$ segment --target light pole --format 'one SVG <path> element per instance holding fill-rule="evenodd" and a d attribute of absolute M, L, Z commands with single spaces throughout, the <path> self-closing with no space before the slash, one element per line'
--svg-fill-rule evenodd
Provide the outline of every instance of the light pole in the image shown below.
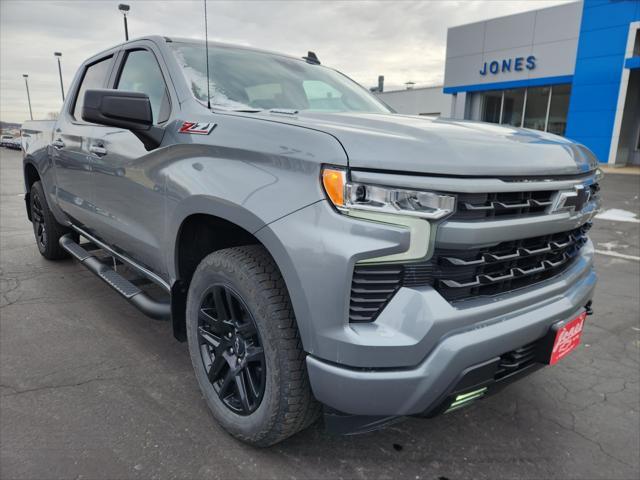
<path fill-rule="evenodd" d="M 128 30 L 127 17 L 127 13 L 130 9 L 130 6 L 126 4 L 119 4 L 118 8 L 122 13 L 124 18 L 125 38 L 127 42 L 129 39 Z"/>
<path fill-rule="evenodd" d="M 28 82 L 28 74 L 23 74 L 23 76 L 25 80 L 26 89 L 28 100 L 29 109 L 30 115 L 30 119 L 33 120 L 32 110 L 31 105 L 29 89 Z"/>
<path fill-rule="evenodd" d="M 54 52 L 54 56 L 57 57 L 58 68 L 59 72 L 59 76 L 61 92 L 63 102 L 63 104 L 65 99 L 64 94 L 63 80 L 61 70 L 61 62 L 60 57 L 61 59 L 62 53 L 60 52 Z"/>

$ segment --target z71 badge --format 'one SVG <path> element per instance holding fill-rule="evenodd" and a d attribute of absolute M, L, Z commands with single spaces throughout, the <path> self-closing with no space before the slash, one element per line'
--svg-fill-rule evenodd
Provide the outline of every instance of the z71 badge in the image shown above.
<path fill-rule="evenodd" d="M 203 123 L 187 122 L 183 122 L 182 126 L 179 129 L 179 133 L 207 135 L 216 127 L 216 123 Z"/>

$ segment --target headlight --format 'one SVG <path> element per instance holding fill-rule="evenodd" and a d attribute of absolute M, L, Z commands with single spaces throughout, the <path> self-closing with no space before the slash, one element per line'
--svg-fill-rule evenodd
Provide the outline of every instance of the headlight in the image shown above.
<path fill-rule="evenodd" d="M 346 171 L 325 166 L 322 171 L 322 180 L 325 191 L 330 200 L 336 208 L 346 213 L 354 210 L 406 215 L 428 219 L 439 219 L 453 212 L 455 208 L 455 197 L 433 192 L 404 189 L 348 182 L 346 176 Z"/>

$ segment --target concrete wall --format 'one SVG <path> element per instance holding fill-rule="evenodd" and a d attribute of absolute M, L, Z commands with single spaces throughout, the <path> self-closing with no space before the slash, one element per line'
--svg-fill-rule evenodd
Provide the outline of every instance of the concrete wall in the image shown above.
<path fill-rule="evenodd" d="M 576 2 L 529 12 L 492 19 L 486 21 L 454 27 L 448 29 L 444 88 L 447 93 L 455 93 L 462 91 L 477 91 L 489 89 L 491 84 L 522 81 L 525 87 L 530 80 L 573 75 L 582 13 L 582 2 Z M 530 55 L 534 57 L 535 68 L 527 68 L 527 59 Z M 492 73 L 489 68 L 492 62 L 499 62 L 498 72 Z M 516 59 L 523 59 L 519 61 L 520 68 L 516 68 Z M 495 84 L 492 88 L 505 88 Z M 482 73 L 487 63 L 486 74 Z"/>
<path fill-rule="evenodd" d="M 393 108 L 399 113 L 417 115 L 423 114 L 438 115 L 444 117 L 450 117 L 451 111 L 451 95 L 444 94 L 442 86 L 433 86 L 435 87 L 418 88 L 407 90 L 390 91 L 376 94 L 379 98 Z"/>

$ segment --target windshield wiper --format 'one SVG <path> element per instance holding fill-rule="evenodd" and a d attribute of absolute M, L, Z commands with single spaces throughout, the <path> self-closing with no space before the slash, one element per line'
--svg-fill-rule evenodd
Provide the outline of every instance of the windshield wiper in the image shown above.
<path fill-rule="evenodd" d="M 300 112 L 296 109 L 282 108 L 274 108 L 269 110 L 270 113 L 280 114 L 289 115 L 296 115 Z"/>
<path fill-rule="evenodd" d="M 257 113 L 263 111 L 264 109 L 246 106 L 247 107 L 233 107 L 224 105 L 216 104 L 212 104 L 212 110 L 216 109 L 226 111 L 232 112 L 251 113 Z"/>
<path fill-rule="evenodd" d="M 263 111 L 265 109 L 251 108 L 242 108 L 238 109 L 232 109 L 233 112 L 250 113 L 258 113 Z"/>
<path fill-rule="evenodd" d="M 212 105 L 213 109 L 218 108 L 222 110 L 241 113 L 259 113 L 264 111 L 268 109 L 255 108 L 251 107 L 232 108 L 224 106 L 218 105 Z M 290 108 L 272 108 L 267 110 L 269 113 L 289 115 L 297 115 L 299 112 L 299 110 Z"/>

